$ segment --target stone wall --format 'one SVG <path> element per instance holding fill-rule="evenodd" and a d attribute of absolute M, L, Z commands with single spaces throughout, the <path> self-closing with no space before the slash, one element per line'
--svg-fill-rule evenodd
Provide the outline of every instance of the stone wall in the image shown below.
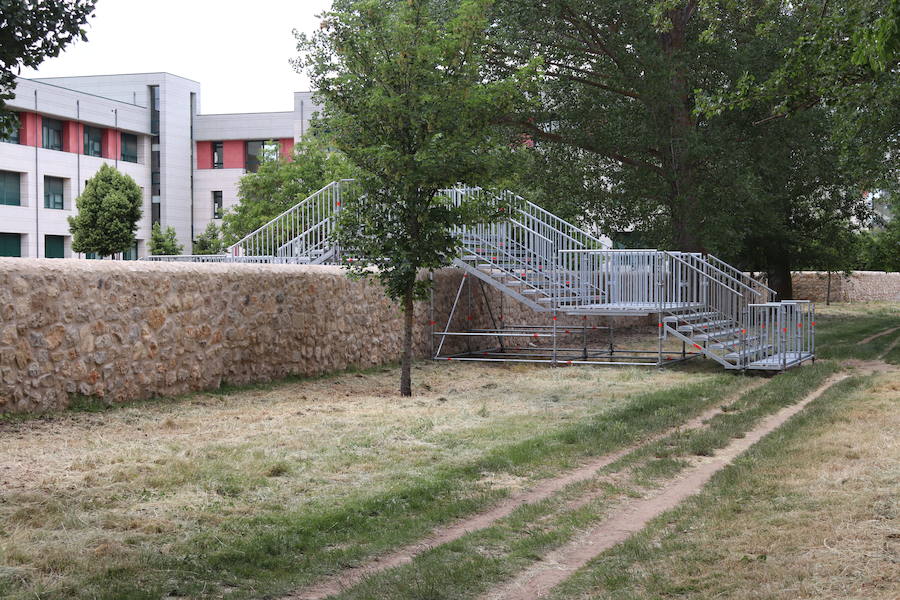
<path fill-rule="evenodd" d="M 266 381 L 290 375 L 311 375 L 354 367 L 364 367 L 398 361 L 401 349 L 402 314 L 375 283 L 350 280 L 339 267 L 274 265 L 164 263 L 0 258 L 0 412 L 53 410 L 66 406 L 72 394 L 97 397 L 116 402 L 218 388 L 222 383 L 241 384 Z M 436 273 L 434 302 L 416 304 L 414 348 L 418 357 L 431 355 L 433 327 L 444 325 L 463 273 L 454 268 Z M 499 294 L 491 287 L 474 285 L 463 293 L 453 327 L 488 327 L 501 316 Z M 508 323 L 551 324 L 551 316 L 504 298 L 501 317 Z M 478 343 L 457 338 L 447 341 L 450 353 Z M 559 317 L 560 328 L 582 319 Z M 483 339 L 483 344 L 495 345 L 495 339 Z"/>
<path fill-rule="evenodd" d="M 900 273 L 894 272 L 864 271 L 855 271 L 848 276 L 841 273 L 833 273 L 831 279 L 831 301 L 856 303 L 877 301 L 900 302 Z M 827 302 L 828 277 L 827 272 L 809 272 L 796 272 L 792 274 L 794 297 L 821 303 Z"/>

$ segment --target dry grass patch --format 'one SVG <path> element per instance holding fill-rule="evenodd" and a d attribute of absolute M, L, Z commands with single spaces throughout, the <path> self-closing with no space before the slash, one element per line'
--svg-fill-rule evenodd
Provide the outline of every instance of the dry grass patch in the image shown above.
<path fill-rule="evenodd" d="M 0 423 L 4 446 L 0 462 L 0 582 L 26 576 L 33 591 L 48 587 L 71 573 L 86 574 L 118 564 L 132 564 L 143 550 L 162 550 L 229 519 L 269 510 L 293 510 L 333 504 L 356 495 L 378 493 L 442 466 L 462 464 L 498 446 L 624 405 L 633 393 L 674 387 L 708 378 L 713 374 L 625 368 L 612 369 L 425 363 L 415 366 L 416 396 L 408 400 L 395 394 L 397 374 L 393 368 L 367 374 L 348 374 L 221 395 L 205 393 L 178 401 L 138 405 L 96 414 L 71 413 L 43 421 Z M 484 476 L 486 480 L 503 489 L 522 486 L 517 478 Z"/>

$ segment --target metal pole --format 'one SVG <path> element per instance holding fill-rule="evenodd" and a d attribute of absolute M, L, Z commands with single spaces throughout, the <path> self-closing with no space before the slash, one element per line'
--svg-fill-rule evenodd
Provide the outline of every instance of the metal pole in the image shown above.
<path fill-rule="evenodd" d="M 451 310 L 438 347 L 434 357 L 437 358 L 440 354 L 450 328 L 451 323 L 454 316 L 464 286 L 466 282 L 466 277 L 465 274 L 461 279 L 459 287 L 452 305 Z"/>
<path fill-rule="evenodd" d="M 429 274 L 429 279 L 431 283 L 430 298 L 429 322 L 430 330 L 430 352 L 432 357 L 434 357 L 434 340 L 435 338 L 434 333 L 435 327 L 434 296 L 434 274 L 432 270 Z"/>

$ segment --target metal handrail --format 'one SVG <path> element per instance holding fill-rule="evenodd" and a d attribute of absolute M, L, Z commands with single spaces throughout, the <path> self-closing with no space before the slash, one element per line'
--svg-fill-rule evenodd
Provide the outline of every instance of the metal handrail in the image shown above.
<path fill-rule="evenodd" d="M 514 219 L 510 219 L 510 222 L 518 226 L 524 230 L 540 238 L 544 241 L 548 243 L 552 243 L 552 240 L 536 231 L 521 223 L 520 223 Z M 566 252 L 563 250 L 559 252 Z"/>
<path fill-rule="evenodd" d="M 682 263 L 702 275 L 737 295 L 739 295 L 737 291 L 721 282 L 704 271 L 686 261 L 680 257 L 675 255 L 670 251 L 661 251 L 666 255 Z"/>
<path fill-rule="evenodd" d="M 287 209 L 253 231 L 246 235 L 237 242 L 227 247 L 226 250 L 231 253 L 236 249 L 244 245 L 265 230 L 269 228 L 273 223 L 290 214 L 297 212 L 300 207 L 311 200 L 334 186 L 338 185 L 342 182 L 333 181 L 312 194 L 299 203 Z"/>
<path fill-rule="evenodd" d="M 737 284 L 743 287 L 758 296 L 762 295 L 760 292 L 745 284 L 734 277 L 723 271 L 707 261 L 704 260 L 707 266 L 722 275 L 728 278 Z M 698 256 L 697 259 L 703 260 L 702 256 Z"/>
<path fill-rule="evenodd" d="M 568 249 L 559 251 L 565 253 L 595 253 L 597 254 L 610 252 L 633 253 L 651 253 L 660 252 L 656 249 L 611 249 L 607 250 L 595 249 Z M 745 284 L 722 270 L 711 264 L 706 264 L 712 269 L 753 293 L 760 296 L 760 292 Z M 673 256 L 670 251 L 662 251 L 665 253 L 683 262 L 683 259 Z M 702 259 L 702 255 L 691 253 L 691 255 Z M 689 266 L 696 268 L 692 265 Z"/>
<path fill-rule="evenodd" d="M 707 254 L 706 256 L 713 261 L 719 264 L 719 265 L 736 273 L 752 282 L 756 285 L 770 293 L 773 297 L 777 297 L 777 292 L 759 280 L 750 276 L 726 262 L 711 254 Z"/>

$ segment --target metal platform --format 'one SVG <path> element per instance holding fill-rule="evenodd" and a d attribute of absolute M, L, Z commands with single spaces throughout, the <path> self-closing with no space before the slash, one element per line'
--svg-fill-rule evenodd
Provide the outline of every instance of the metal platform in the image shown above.
<path fill-rule="evenodd" d="M 570 315 L 633 316 L 647 316 L 660 313 L 672 314 L 685 313 L 701 309 L 704 305 L 698 302 L 659 302 L 655 303 L 647 302 L 613 302 L 609 303 L 598 303 L 581 305 L 574 309 L 568 309 L 564 303 L 559 307 L 560 311 Z"/>
<path fill-rule="evenodd" d="M 801 365 L 805 362 L 815 360 L 815 355 L 810 352 L 781 352 L 752 362 L 747 365 L 748 369 L 773 371 L 778 370 L 783 370 Z"/>

